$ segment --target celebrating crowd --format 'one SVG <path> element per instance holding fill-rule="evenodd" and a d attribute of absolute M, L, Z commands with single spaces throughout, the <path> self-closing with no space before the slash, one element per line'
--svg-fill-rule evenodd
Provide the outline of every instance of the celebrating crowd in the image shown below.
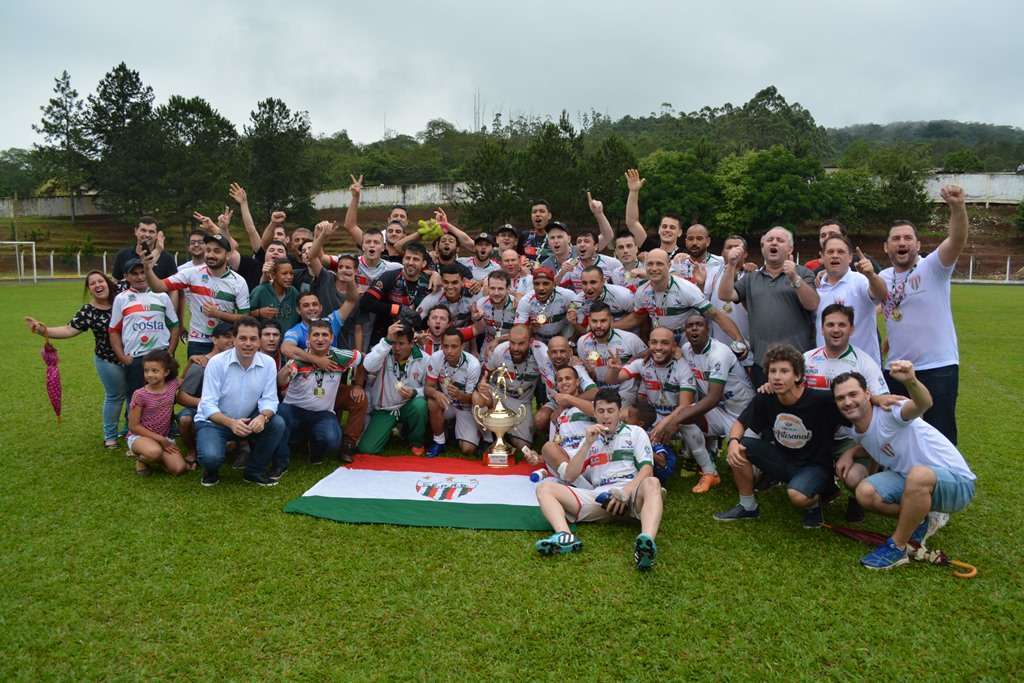
<path fill-rule="evenodd" d="M 429 245 L 408 224 L 407 210 L 396 205 L 381 228 L 358 225 L 362 178 L 353 178 L 343 226 L 328 222 L 286 232 L 286 214 L 275 210 L 263 231 L 257 230 L 244 189 L 231 186 L 245 232 L 245 248 L 231 235 L 232 209 L 213 220 L 199 214 L 188 244 L 189 261 L 176 265 L 153 218 L 139 219 L 135 244 L 117 253 L 112 274 L 92 270 L 84 282 L 89 300 L 64 327 L 25 318 L 30 331 L 55 340 L 93 331 L 95 367 L 105 393 L 102 412 L 104 445 L 116 449 L 123 435 L 139 476 L 161 469 L 177 476 L 199 468 L 202 486 L 215 486 L 228 460 L 250 483 L 272 487 L 286 474 L 293 454 L 348 464 L 356 453 L 382 453 L 390 443 L 431 458 L 449 452 L 476 458 L 487 452 L 495 435 L 479 428 L 472 411 L 502 405 L 526 415 L 505 437 L 537 470 L 537 500 L 555 534 L 535 544 L 541 554 L 571 553 L 583 546 L 569 524 L 631 515 L 641 522 L 633 557 L 641 570 L 653 566 L 665 492 L 662 485 L 677 468 L 698 470 L 694 495 L 722 485 L 718 454 L 724 447 L 739 503 L 714 515 L 720 521 L 751 520 L 761 515 L 755 492 L 782 485 L 806 528 L 822 526 L 824 506 L 848 488 L 846 519 L 859 522 L 867 511 L 898 518 L 890 539 L 861 560 L 867 568 L 894 568 L 973 498 L 975 477 L 957 448 L 958 350 L 950 303 L 951 273 L 968 237 L 963 190 L 952 185 L 941 192 L 950 210 L 949 234 L 935 250 L 922 256 L 916 226 L 899 220 L 889 230 L 884 250 L 892 266 L 884 268 L 853 245 L 840 222 L 820 226 L 820 255 L 805 266 L 794 262 L 793 234 L 773 226 L 760 237 L 761 267 L 749 262 L 746 238 L 729 234 L 716 255 L 708 229 L 666 213 L 652 232 L 639 221 L 643 178 L 630 169 L 624 229 L 615 232 L 599 201 L 586 195 L 596 225 L 569 229 L 542 199 L 532 202 L 528 229 L 507 225 L 472 236 L 435 211 L 441 235 Z M 349 232 L 359 253 L 330 255 L 324 246 L 339 228 Z M 187 342 L 183 368 L 174 357 L 179 340 Z"/>

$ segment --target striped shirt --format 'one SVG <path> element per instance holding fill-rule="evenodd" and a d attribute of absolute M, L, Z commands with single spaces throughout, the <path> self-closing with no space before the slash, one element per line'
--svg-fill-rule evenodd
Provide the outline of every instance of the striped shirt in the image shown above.
<path fill-rule="evenodd" d="M 249 291 L 244 279 L 229 268 L 220 276 L 211 274 L 208 266 L 203 265 L 182 270 L 163 280 L 164 286 L 170 291 L 185 290 L 190 312 L 189 341 L 208 342 L 212 340 L 212 331 L 220 319 L 208 316 L 203 310 L 204 306 L 212 303 L 220 310 L 229 313 L 247 313 L 249 309 Z"/>

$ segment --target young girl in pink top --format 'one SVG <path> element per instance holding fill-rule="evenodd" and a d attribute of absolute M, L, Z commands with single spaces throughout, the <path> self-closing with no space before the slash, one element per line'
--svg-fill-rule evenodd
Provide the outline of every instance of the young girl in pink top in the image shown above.
<path fill-rule="evenodd" d="M 149 465 L 161 465 L 172 475 L 180 475 L 189 469 L 186 462 L 174 441 L 169 436 L 176 394 L 179 383 L 177 379 L 178 363 L 166 350 L 155 350 L 145 355 L 143 367 L 145 386 L 135 391 L 130 401 L 128 444 L 130 452 L 137 458 L 136 473 L 140 475 L 149 475 Z"/>

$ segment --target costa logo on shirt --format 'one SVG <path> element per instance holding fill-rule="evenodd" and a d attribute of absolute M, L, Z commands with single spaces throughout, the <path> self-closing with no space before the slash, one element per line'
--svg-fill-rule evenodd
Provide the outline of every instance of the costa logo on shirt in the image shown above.
<path fill-rule="evenodd" d="M 813 434 L 798 416 L 781 412 L 776 418 L 773 428 L 773 433 L 778 444 L 791 449 L 799 449 L 806 445 L 811 439 Z"/>

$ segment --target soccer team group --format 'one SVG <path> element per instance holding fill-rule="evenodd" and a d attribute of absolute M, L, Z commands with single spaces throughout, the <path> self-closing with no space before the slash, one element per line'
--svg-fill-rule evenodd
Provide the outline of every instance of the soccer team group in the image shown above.
<path fill-rule="evenodd" d="M 761 514 L 755 492 L 783 484 L 805 527 L 822 526 L 823 508 L 847 488 L 847 521 L 861 521 L 865 510 L 897 518 L 891 538 L 861 560 L 868 568 L 895 568 L 974 496 L 975 478 L 957 447 L 958 350 L 950 303 L 951 275 L 969 234 L 964 192 L 953 185 L 941 191 L 950 211 L 948 235 L 936 249 L 922 256 L 916 226 L 898 220 L 887 233 L 885 269 L 852 245 L 842 224 L 831 220 L 820 226 L 820 256 L 805 265 L 795 264 L 793 234 L 775 226 L 760 236 L 761 267 L 749 262 L 746 239 L 730 234 L 716 255 L 707 229 L 666 213 L 650 234 L 639 219 L 643 178 L 629 170 L 625 228 L 615 233 L 599 201 L 587 196 L 595 227 L 568 228 L 542 199 L 531 204 L 529 229 L 506 226 L 472 237 L 435 211 L 437 238 L 425 245 L 424 230 L 410 229 L 405 208 L 394 206 L 383 229 L 362 228 L 357 221 L 363 179 L 354 177 L 343 226 L 328 222 L 286 233 L 286 214 L 275 210 L 263 231 L 257 230 L 244 189 L 232 184 L 248 248 L 231 236 L 232 209 L 214 220 L 196 213 L 200 226 L 189 235 L 189 261 L 179 265 L 166 250 L 155 220 L 144 216 L 135 228 L 136 244 L 119 251 L 111 274 L 93 270 L 84 283 L 91 300 L 60 328 L 26 317 L 29 330 L 54 340 L 93 331 L 95 368 L 104 388 L 104 445 L 115 449 L 123 435 L 140 476 L 159 468 L 178 475 L 201 467 L 203 486 L 216 486 L 229 459 L 248 482 L 271 487 L 286 473 L 293 452 L 349 464 L 356 453 L 381 453 L 394 438 L 405 442 L 413 454 L 434 457 L 450 450 L 477 457 L 487 452 L 494 435 L 477 427 L 472 408 L 502 405 L 526 415 L 505 437 L 537 468 L 539 507 L 555 532 L 535 545 L 542 555 L 570 553 L 583 547 L 569 524 L 633 516 L 642 526 L 633 548 L 638 569 L 653 567 L 667 477 L 689 464 L 700 472 L 693 494 L 722 485 L 715 458 L 724 444 L 739 500 L 733 508 L 714 514 L 719 521 L 755 520 Z M 331 255 L 323 247 L 341 226 L 359 246 L 359 254 Z M 174 358 L 179 339 L 188 342 L 184 372 Z M 879 310 L 887 328 L 884 348 L 876 325 Z"/>

